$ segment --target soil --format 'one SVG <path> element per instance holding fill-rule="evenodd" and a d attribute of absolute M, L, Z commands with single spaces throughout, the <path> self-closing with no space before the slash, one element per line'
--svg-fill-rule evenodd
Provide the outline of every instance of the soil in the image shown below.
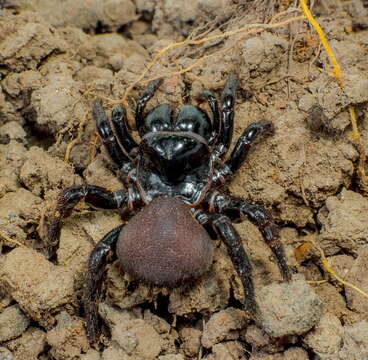
<path fill-rule="evenodd" d="M 312 10 L 325 33 L 343 73 L 342 86 L 331 73 L 331 65 L 317 34 L 304 17 L 271 27 L 245 28 L 250 24 L 276 24 L 301 15 L 297 2 L 282 0 L 151 1 L 147 0 L 65 0 L 4 0 L 0 5 L 0 359 L 81 359 L 85 360 L 144 359 L 176 360 L 185 359 L 249 359 L 286 360 L 299 359 L 363 360 L 368 358 L 368 298 L 335 278 L 327 271 L 313 242 L 321 247 L 332 267 L 340 277 L 368 293 L 368 198 L 361 169 L 367 164 L 358 161 L 368 144 L 368 7 L 367 1 L 314 1 Z M 176 106 L 198 102 L 198 93 L 208 88 L 220 96 L 227 75 L 236 71 L 240 81 L 235 118 L 234 143 L 248 124 L 266 119 L 273 122 L 276 132 L 254 145 L 246 162 L 225 190 L 270 209 L 280 229 L 288 260 L 295 276 L 289 283 L 283 282 L 275 261 L 257 228 L 247 220 L 235 225 L 252 262 L 259 313 L 254 319 L 242 309 L 243 290 L 223 244 L 214 240 L 214 260 L 210 271 L 198 280 L 174 289 L 147 286 L 129 278 L 113 257 L 107 267 L 99 312 L 103 321 L 100 342 L 90 345 L 86 336 L 81 298 L 88 256 L 96 243 L 108 232 L 122 222 L 118 211 L 100 211 L 81 203 L 64 222 L 57 248 L 51 251 L 45 241 L 45 230 L 60 190 L 71 185 L 89 183 L 115 190 L 122 187 L 97 137 L 91 109 L 98 96 L 108 112 L 119 102 L 126 106 L 130 123 L 136 98 L 151 78 L 164 76 L 164 82 L 148 106 L 166 102 Z M 351 105 L 355 108 L 361 140 L 360 147 L 352 140 L 349 111 Z M 157 57 L 157 51 L 175 42 L 206 37 L 207 41 L 170 48 Z"/>

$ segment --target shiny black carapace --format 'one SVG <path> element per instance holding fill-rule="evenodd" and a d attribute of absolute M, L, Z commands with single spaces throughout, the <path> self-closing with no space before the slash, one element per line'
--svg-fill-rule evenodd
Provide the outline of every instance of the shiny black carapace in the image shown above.
<path fill-rule="evenodd" d="M 254 314 L 257 310 L 251 274 L 252 268 L 239 236 L 231 221 L 240 221 L 246 216 L 259 227 L 265 241 L 272 249 L 284 279 L 290 279 L 290 273 L 276 227 L 270 214 L 260 206 L 251 204 L 242 199 L 225 194 L 218 190 L 239 168 L 245 159 L 253 142 L 261 132 L 273 132 L 272 122 L 260 121 L 247 127 L 237 142 L 229 158 L 225 159 L 232 140 L 235 99 L 238 82 L 236 75 L 230 74 L 222 93 L 220 107 L 215 96 L 209 91 L 204 91 L 200 98 L 208 103 L 212 116 L 198 106 L 185 105 L 177 113 L 169 104 L 160 104 L 145 114 L 146 104 L 161 84 L 160 80 L 152 81 L 140 97 L 135 113 L 136 127 L 141 140 L 138 144 L 131 135 L 127 122 L 125 109 L 121 106 L 114 107 L 109 121 L 99 99 L 95 104 L 93 112 L 99 134 L 124 184 L 124 189 L 113 192 L 101 187 L 92 185 L 80 185 L 67 188 L 60 193 L 57 205 L 49 226 L 48 241 L 52 244 L 57 244 L 62 219 L 68 216 L 76 204 L 83 199 L 93 206 L 105 209 L 121 209 L 132 216 L 127 225 L 122 225 L 109 232 L 96 246 L 90 256 L 83 300 L 86 317 L 87 332 L 91 341 L 97 341 L 98 332 L 98 301 L 107 255 L 112 250 L 116 252 L 123 269 L 133 277 L 151 284 L 174 287 L 189 279 L 198 277 L 208 270 L 212 262 L 212 242 L 207 230 L 213 231 L 226 245 L 229 255 L 244 287 L 245 293 L 245 309 Z"/>

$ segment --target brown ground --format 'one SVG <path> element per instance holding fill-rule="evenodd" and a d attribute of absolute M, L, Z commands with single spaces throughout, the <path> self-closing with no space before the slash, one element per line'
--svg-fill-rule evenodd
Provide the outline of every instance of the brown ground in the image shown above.
<path fill-rule="evenodd" d="M 0 359 L 82 359 L 86 360 L 129 359 L 238 359 L 297 360 L 312 359 L 363 360 L 368 358 L 368 299 L 354 290 L 338 282 L 326 272 L 315 248 L 304 251 L 312 239 L 322 247 L 329 262 L 341 277 L 368 292 L 368 200 L 356 171 L 359 154 L 350 137 L 349 105 L 355 106 L 364 149 L 368 147 L 368 5 L 366 1 L 315 1 L 313 11 L 326 34 L 344 74 L 343 90 L 329 72 L 329 60 L 317 36 L 306 20 L 295 20 L 286 25 L 251 33 L 245 30 L 227 37 L 171 49 L 152 65 L 153 52 L 187 37 L 197 39 L 240 29 L 248 24 L 279 22 L 301 15 L 290 1 L 242 0 L 189 1 L 119 0 L 33 0 L 2 0 L 0 4 L 0 79 L 0 301 Z M 252 319 L 241 309 L 242 289 L 223 245 L 215 240 L 215 257 L 211 272 L 196 282 L 173 290 L 147 287 L 122 274 L 117 261 L 108 266 L 100 313 L 105 323 L 100 344 L 91 348 L 86 337 L 80 300 L 87 259 L 94 243 L 120 222 L 119 213 L 99 211 L 81 205 L 64 224 L 56 254 L 50 259 L 43 238 L 45 225 L 59 191 L 65 187 L 84 182 L 116 189 L 122 187 L 111 169 L 96 137 L 90 108 L 98 95 L 109 110 L 122 99 L 131 105 L 148 78 L 165 75 L 165 81 L 151 105 L 166 101 L 178 106 L 205 88 L 218 92 L 230 71 L 239 73 L 241 88 L 236 108 L 235 140 L 249 123 L 263 119 L 272 121 L 276 129 L 275 135 L 259 142 L 229 187 L 230 192 L 270 208 L 280 228 L 290 265 L 296 274 L 290 284 L 282 283 L 278 269 L 257 228 L 246 220 L 237 226 L 254 266 L 254 279 L 260 311 L 258 319 Z M 148 67 L 147 76 L 130 91 L 126 91 Z"/>

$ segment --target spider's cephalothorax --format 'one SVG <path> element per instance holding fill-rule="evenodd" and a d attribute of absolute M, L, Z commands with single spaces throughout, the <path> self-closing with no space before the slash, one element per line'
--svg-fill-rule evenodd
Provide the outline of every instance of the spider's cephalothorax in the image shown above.
<path fill-rule="evenodd" d="M 142 141 L 140 145 L 140 154 L 143 162 L 152 172 L 156 172 L 159 176 L 161 181 L 167 184 L 176 184 L 181 182 L 187 177 L 202 168 L 207 173 L 210 156 L 209 142 L 212 130 L 212 126 L 208 115 L 201 109 L 197 107 L 189 105 L 183 107 L 175 117 L 169 105 L 164 104 L 158 106 L 149 112 L 144 121 L 143 129 L 140 133 L 142 137 Z"/>
<path fill-rule="evenodd" d="M 244 287 L 245 293 L 245 308 L 253 314 L 257 311 L 251 274 L 252 268 L 239 236 L 232 223 L 247 217 L 259 227 L 264 239 L 271 248 L 284 278 L 290 280 L 290 273 L 276 227 L 270 214 L 260 206 L 251 204 L 240 198 L 231 196 L 216 190 L 236 172 L 244 161 L 252 143 L 261 132 L 274 130 L 269 121 L 261 121 L 248 126 L 239 139 L 227 160 L 225 158 L 232 140 L 235 99 L 238 83 L 237 78 L 233 73 L 228 79 L 222 93 L 220 107 L 215 96 L 209 91 L 204 91 L 200 96 L 210 104 L 211 117 L 199 107 L 188 105 L 181 108 L 177 113 L 167 104 L 160 105 L 145 114 L 146 104 L 161 84 L 160 80 L 152 81 L 140 97 L 136 111 L 136 126 L 141 139 L 139 145 L 131 136 L 127 122 L 125 109 L 121 106 L 115 107 L 109 121 L 99 99 L 95 104 L 94 113 L 98 132 L 125 185 L 124 189 L 113 192 L 101 187 L 87 184 L 69 187 L 60 193 L 57 205 L 49 227 L 48 240 L 50 244 L 57 245 L 62 219 L 68 216 L 76 204 L 83 199 L 93 206 L 108 209 L 122 209 L 135 214 L 128 223 L 111 230 L 96 246 L 90 256 L 83 300 L 86 317 L 87 332 L 91 341 L 96 341 L 98 333 L 98 302 L 102 279 L 108 254 L 111 250 L 116 251 L 123 270 L 139 280 L 153 284 L 165 286 L 177 286 L 189 279 L 198 277 L 208 270 L 212 261 L 212 244 L 206 229 L 212 229 L 227 247 L 229 255 Z"/>

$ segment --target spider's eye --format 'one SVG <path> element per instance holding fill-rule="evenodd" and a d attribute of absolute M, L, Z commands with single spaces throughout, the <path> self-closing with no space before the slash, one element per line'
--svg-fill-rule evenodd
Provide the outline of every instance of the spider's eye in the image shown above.
<path fill-rule="evenodd" d="M 150 131 L 160 131 L 167 130 L 168 128 L 168 124 L 162 121 L 162 119 L 154 119 L 150 124 Z"/>
<path fill-rule="evenodd" d="M 163 131 L 171 130 L 172 116 L 172 108 L 167 104 L 161 104 L 150 111 L 146 117 L 144 124 L 146 132 L 150 132 Z"/>
<path fill-rule="evenodd" d="M 212 128 L 210 120 L 206 112 L 198 107 L 190 105 L 188 105 L 181 108 L 176 120 L 175 129 L 180 131 L 191 132 L 198 134 L 206 138 L 210 135 Z"/>
<path fill-rule="evenodd" d="M 181 131 L 197 132 L 199 127 L 198 126 L 194 126 L 196 125 L 193 121 L 193 119 L 184 119 L 184 120 L 180 122 L 177 126 L 177 128 Z"/>

